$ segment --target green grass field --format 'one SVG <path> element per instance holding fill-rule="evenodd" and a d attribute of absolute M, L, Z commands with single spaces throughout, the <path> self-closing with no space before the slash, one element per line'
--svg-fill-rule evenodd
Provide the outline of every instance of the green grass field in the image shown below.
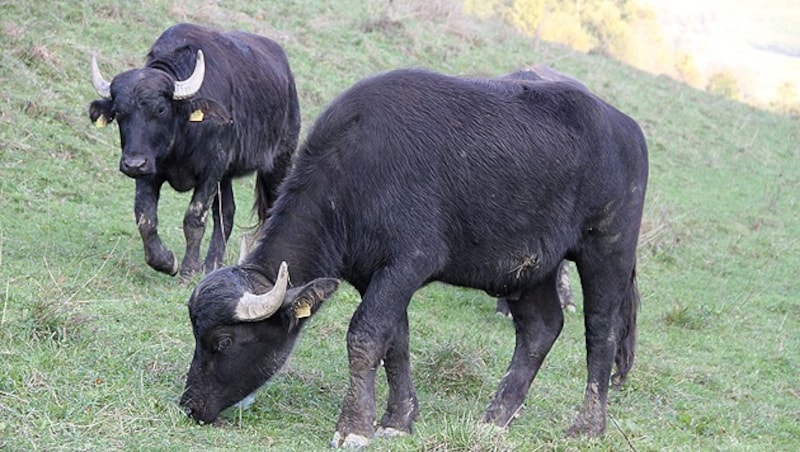
<path fill-rule="evenodd" d="M 147 268 L 132 213 L 133 182 L 118 171 L 119 141 L 116 125 L 97 130 L 89 121 L 85 109 L 96 96 L 89 79 L 89 56 L 96 51 L 106 77 L 143 63 L 147 48 L 164 29 L 177 22 L 190 21 L 257 32 L 276 38 L 288 52 L 302 99 L 304 131 L 328 101 L 360 78 L 395 67 L 422 66 L 454 74 L 499 75 L 530 64 L 545 63 L 574 76 L 640 122 L 649 140 L 651 172 L 640 250 L 639 285 L 642 295 L 637 362 L 626 387 L 610 396 L 608 434 L 596 440 L 564 438 L 581 401 L 585 377 L 582 313 L 568 314 L 562 334 L 533 385 L 521 416 L 506 433 L 482 428 L 478 422 L 510 359 L 514 341 L 511 322 L 493 314 L 493 300 L 484 293 L 434 284 L 418 292 L 410 308 L 412 366 L 422 410 L 413 436 L 373 441 L 373 450 L 797 450 L 800 446 L 800 122 L 700 93 L 670 80 L 639 72 L 604 58 L 525 40 L 499 25 L 464 19 L 448 0 L 402 2 L 345 0 L 340 2 L 192 2 L 178 7 L 162 2 L 0 2 L 0 377 L 0 450 L 322 450 L 328 447 L 348 377 L 345 338 L 348 318 L 359 301 L 355 291 L 344 286 L 311 323 L 284 372 L 258 392 L 255 405 L 248 411 L 228 410 L 219 426 L 197 426 L 177 406 L 194 345 L 185 303 L 193 287 Z M 181 219 L 190 197 L 167 190 L 162 193 L 160 230 L 166 243 L 182 255 Z M 252 200 L 252 178 L 236 183 L 239 211 L 232 244 L 255 220 L 247 211 Z M 385 384 L 378 388 L 381 410 Z"/>

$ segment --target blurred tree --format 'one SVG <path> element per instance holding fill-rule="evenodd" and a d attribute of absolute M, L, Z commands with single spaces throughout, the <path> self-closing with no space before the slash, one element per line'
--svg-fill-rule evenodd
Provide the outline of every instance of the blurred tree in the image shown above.
<path fill-rule="evenodd" d="M 781 113 L 796 115 L 800 113 L 800 97 L 794 84 L 788 81 L 783 83 L 777 88 L 775 99 L 770 106 L 772 109 Z"/>
<path fill-rule="evenodd" d="M 556 10 L 548 13 L 547 18 L 540 26 L 540 37 L 545 40 L 565 44 L 576 50 L 584 52 L 588 52 L 594 49 L 597 45 L 597 39 L 588 32 L 581 20 L 580 15 L 572 11 Z"/>
<path fill-rule="evenodd" d="M 582 7 L 579 12 L 581 19 L 581 23 L 586 32 L 595 39 L 593 51 L 609 55 L 619 55 L 624 54 L 627 43 L 630 22 L 635 16 L 631 10 L 630 2 L 623 0 L 588 0 L 581 3 Z"/>
<path fill-rule="evenodd" d="M 594 51 L 609 55 L 621 56 L 625 53 L 629 38 L 630 23 L 645 16 L 641 9 L 634 0 L 576 0 L 570 1 L 552 0 L 464 0 L 465 12 L 484 18 L 495 14 L 500 16 L 521 33 L 531 36 L 568 45 L 580 51 Z"/>
<path fill-rule="evenodd" d="M 687 53 L 681 53 L 678 57 L 675 66 L 675 71 L 676 69 L 678 79 L 692 86 L 699 86 L 700 80 L 700 74 L 691 55 Z"/>
<path fill-rule="evenodd" d="M 629 64 L 652 73 L 674 75 L 675 67 L 673 50 L 668 45 L 663 38 L 656 14 L 652 9 L 637 6 L 634 13 L 626 12 L 624 16 L 630 25 L 627 35 L 627 41 L 623 54 L 614 56 Z"/>
<path fill-rule="evenodd" d="M 505 3 L 504 0 L 464 0 L 464 11 L 468 14 L 476 16 L 480 18 L 485 19 L 498 14 L 502 9 Z"/>
<path fill-rule="evenodd" d="M 729 72 L 721 71 L 715 73 L 710 77 L 706 87 L 707 91 L 720 96 L 735 100 L 740 100 L 741 94 L 736 77 Z"/>
<path fill-rule="evenodd" d="M 505 17 L 516 29 L 525 34 L 531 36 L 538 36 L 539 27 L 553 1 L 551 0 L 512 0 L 510 4 L 505 4 L 502 13 Z"/>

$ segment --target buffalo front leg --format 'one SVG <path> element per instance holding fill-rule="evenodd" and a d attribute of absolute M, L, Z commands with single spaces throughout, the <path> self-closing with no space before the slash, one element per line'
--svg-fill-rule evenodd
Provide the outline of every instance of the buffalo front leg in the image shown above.
<path fill-rule="evenodd" d="M 375 384 L 376 370 L 382 358 L 386 357 L 387 373 L 391 387 L 388 414 L 384 419 L 387 427 L 402 431 L 410 431 L 413 418 L 416 414 L 416 404 L 408 370 L 407 346 L 401 342 L 392 344 L 392 340 L 407 338 L 407 323 L 406 310 L 412 295 L 424 280 L 400 271 L 384 268 L 374 275 L 350 323 L 347 336 L 347 343 L 350 372 L 349 384 L 331 443 L 331 447 L 359 447 L 366 446 L 374 434 L 375 412 Z"/>
<path fill-rule="evenodd" d="M 204 265 L 204 271 L 207 273 L 221 267 L 223 262 L 226 248 L 226 244 L 231 234 L 236 207 L 233 193 L 232 182 L 231 178 L 226 178 L 220 181 L 218 189 L 211 206 L 214 220 L 214 226 L 211 241 Z"/>
<path fill-rule="evenodd" d="M 200 247 L 205 230 L 208 213 L 211 201 L 215 196 L 217 188 L 217 181 L 206 182 L 196 187 L 188 208 L 184 216 L 183 225 L 184 236 L 186 241 L 186 250 L 180 272 L 181 278 L 185 280 L 202 270 L 200 262 Z"/>
<path fill-rule="evenodd" d="M 508 298 L 508 304 L 514 323 L 516 335 L 516 344 L 511 363 L 484 415 L 483 421 L 504 428 L 510 424 L 522 405 L 532 382 L 563 326 L 563 315 L 558 296 L 556 285 L 557 272 L 553 271 L 548 277 L 535 287 L 521 293 L 519 298 Z"/>
<path fill-rule="evenodd" d="M 142 178 L 136 180 L 136 188 L 134 210 L 138 229 L 143 242 L 146 262 L 149 266 L 158 271 L 174 276 L 178 271 L 177 261 L 173 252 L 164 247 L 158 233 L 158 222 L 157 209 L 160 191 L 163 181 L 155 181 L 151 179 Z"/>

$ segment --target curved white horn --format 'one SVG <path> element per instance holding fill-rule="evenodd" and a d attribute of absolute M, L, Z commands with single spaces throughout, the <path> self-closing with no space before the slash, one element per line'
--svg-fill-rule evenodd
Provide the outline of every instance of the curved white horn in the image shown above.
<path fill-rule="evenodd" d="M 242 235 L 240 243 L 240 249 L 239 256 L 237 261 L 237 265 L 239 265 L 243 264 L 248 253 L 248 247 L 246 237 L 246 235 Z"/>
<path fill-rule="evenodd" d="M 183 81 L 176 81 L 174 87 L 173 99 L 180 100 L 188 98 L 196 94 L 202 85 L 205 74 L 205 67 L 204 56 L 202 50 L 197 51 L 196 65 L 192 75 L 187 79 Z"/>
<path fill-rule="evenodd" d="M 110 83 L 104 79 L 100 72 L 99 67 L 97 63 L 95 55 L 92 55 L 91 62 L 91 70 L 92 82 L 97 94 L 106 99 L 111 99 L 110 88 Z"/>
<path fill-rule="evenodd" d="M 247 292 L 241 297 L 235 308 L 235 313 L 238 320 L 252 322 L 259 321 L 267 318 L 274 314 L 282 305 L 286 292 L 289 278 L 287 262 L 282 262 L 273 288 L 265 294 L 257 295 Z"/>

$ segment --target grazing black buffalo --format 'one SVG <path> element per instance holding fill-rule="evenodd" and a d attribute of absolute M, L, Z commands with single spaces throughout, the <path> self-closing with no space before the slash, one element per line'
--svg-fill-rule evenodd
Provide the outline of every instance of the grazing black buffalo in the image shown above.
<path fill-rule="evenodd" d="M 200 247 L 209 208 L 213 211 L 214 229 L 204 267 L 206 272 L 221 266 L 235 211 L 232 178 L 257 172 L 255 209 L 262 223 L 276 195 L 277 187 L 287 172 L 300 130 L 300 110 L 294 81 L 286 55 L 278 44 L 264 37 L 238 31 L 222 32 L 191 24 L 179 24 L 165 31 L 151 47 L 144 67 L 120 73 L 109 83 L 101 77 L 96 61 L 92 58 L 92 78 L 96 90 L 103 99 L 92 102 L 89 109 L 90 118 L 100 127 L 115 119 L 119 125 L 122 153 L 119 166 L 121 171 L 136 180 L 135 216 L 142 239 L 147 263 L 156 270 L 175 276 L 179 269 L 175 255 L 163 246 L 157 231 L 157 206 L 161 187 L 166 182 L 179 191 L 195 190 L 183 221 L 186 251 L 180 270 L 183 277 L 201 271 Z"/>
<path fill-rule="evenodd" d="M 363 297 L 351 320 L 347 336 L 350 380 L 331 445 L 363 445 L 375 434 L 376 411 L 374 390 L 377 367 L 383 362 L 390 387 L 385 412 L 378 420 L 378 435 L 410 432 L 419 408 L 410 372 L 407 306 L 416 290 L 432 280 L 470 287 L 508 298 L 516 333 L 516 347 L 509 367 L 482 420 L 505 428 L 517 413 L 541 364 L 562 329 L 563 317 L 556 289 L 559 263 L 566 258 L 576 263 L 583 290 L 588 374 L 583 404 L 569 434 L 599 435 L 606 429 L 606 402 L 612 366 L 616 363 L 615 383 L 620 385 L 633 365 L 636 321 L 639 299 L 636 284 L 636 249 L 648 173 L 646 142 L 636 122 L 584 88 L 571 83 L 494 79 L 462 79 L 420 70 L 398 70 L 363 80 L 336 99 L 319 117 L 294 162 L 256 247 L 238 266 L 220 269 L 206 276 L 196 287 L 188 304 L 196 345 L 181 404 L 192 418 L 212 423 L 223 409 L 245 397 L 271 378 L 287 359 L 303 325 L 335 290 L 339 277 L 351 283 Z"/>

